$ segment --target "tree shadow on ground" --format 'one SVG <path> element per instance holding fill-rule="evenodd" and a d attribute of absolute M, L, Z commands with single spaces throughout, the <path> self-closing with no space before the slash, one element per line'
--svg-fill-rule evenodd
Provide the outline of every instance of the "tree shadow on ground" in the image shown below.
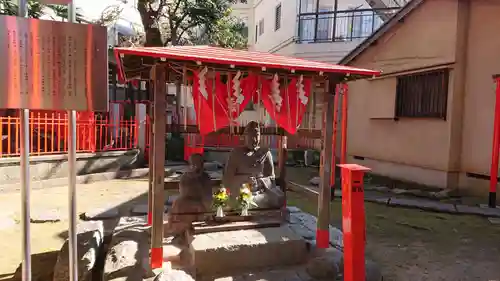
<path fill-rule="evenodd" d="M 47 252 L 35 254 L 31 254 L 32 270 L 32 281 L 52 281 L 53 277 L 53 269 L 58 257 L 58 251 L 50 251 L 52 252 Z M 9 281 L 22 281 L 22 262 L 16 270 L 13 277 Z M 9 280 L 8 278 L 4 280 Z"/>

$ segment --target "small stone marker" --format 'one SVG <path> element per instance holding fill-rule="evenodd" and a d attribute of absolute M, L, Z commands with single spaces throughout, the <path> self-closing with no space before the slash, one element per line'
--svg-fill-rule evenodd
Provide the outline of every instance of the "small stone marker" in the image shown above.
<path fill-rule="evenodd" d="M 104 230 L 102 221 L 93 221 L 89 222 L 85 222 L 77 225 L 77 250 L 78 258 L 77 262 L 78 266 L 78 280 L 89 280 L 92 274 L 92 270 L 96 264 L 101 245 L 102 247 L 104 236 Z M 53 281 L 65 281 L 69 280 L 69 242 L 67 238 L 59 253 L 57 261 L 54 267 L 54 274 Z"/>
<path fill-rule="evenodd" d="M 314 258 L 309 261 L 306 267 L 306 271 L 311 277 L 322 280 L 335 280 L 338 276 L 343 270 L 343 252 L 338 249 L 334 248 L 331 248 L 323 250 L 325 251 L 318 256 Z"/>
<path fill-rule="evenodd" d="M 120 229 L 114 232 L 109 245 L 109 249 L 106 255 L 104 267 L 101 280 L 106 281 L 143 280 L 144 275 L 148 275 L 152 272 L 149 266 L 149 232 L 143 224 L 139 222 L 140 218 L 121 218 L 119 223 Z M 132 222 L 137 220 L 137 224 Z"/>
<path fill-rule="evenodd" d="M 319 177 L 313 177 L 313 178 L 309 180 L 309 182 L 311 185 L 318 186 L 320 184 L 321 178 Z"/>

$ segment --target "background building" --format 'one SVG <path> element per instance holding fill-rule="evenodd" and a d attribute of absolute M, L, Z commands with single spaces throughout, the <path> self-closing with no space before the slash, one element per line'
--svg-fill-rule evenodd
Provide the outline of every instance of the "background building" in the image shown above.
<path fill-rule="evenodd" d="M 249 29 L 249 41 L 250 49 L 333 63 L 337 62 L 364 39 L 368 37 L 409 1 L 407 0 L 288 0 L 249 0 L 247 5 L 251 7 L 251 12 L 248 17 Z"/>
<path fill-rule="evenodd" d="M 495 97 L 495 90 L 492 75 L 500 73 L 500 62 L 497 57 L 500 46 L 500 37 L 492 35 L 500 24 L 500 2 L 485 0 L 464 1 L 458 0 L 413 0 L 383 27 L 341 61 L 351 66 L 383 70 L 383 76 L 372 79 L 350 83 L 349 116 L 349 142 L 348 153 L 352 161 L 372 168 L 375 173 L 399 179 L 437 187 L 456 189 L 481 195 L 487 195 L 491 161 Z"/>

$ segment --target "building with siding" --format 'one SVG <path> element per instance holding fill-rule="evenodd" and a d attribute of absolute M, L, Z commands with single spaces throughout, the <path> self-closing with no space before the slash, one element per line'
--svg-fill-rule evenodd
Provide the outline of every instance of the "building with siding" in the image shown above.
<path fill-rule="evenodd" d="M 500 24 L 500 1 L 486 0 L 413 0 L 377 31 L 342 59 L 341 63 L 351 66 L 383 70 L 383 75 L 374 79 L 350 82 L 348 145 L 349 161 L 371 167 L 374 173 L 417 183 L 484 195 L 488 193 L 488 182 L 491 159 L 495 93 L 492 75 L 500 72 L 500 38 L 495 31 Z"/>

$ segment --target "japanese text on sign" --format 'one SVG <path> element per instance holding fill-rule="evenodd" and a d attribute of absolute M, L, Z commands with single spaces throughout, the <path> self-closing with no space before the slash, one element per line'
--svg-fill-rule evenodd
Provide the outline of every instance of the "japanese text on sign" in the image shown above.
<path fill-rule="evenodd" d="M 0 54 L 4 61 L 0 66 L 0 89 L 2 93 L 0 100 L 0 108 L 52 109 L 57 110 L 78 110 L 82 111 L 93 110 L 107 110 L 108 80 L 107 40 L 106 27 L 30 19 L 8 16 L 0 16 Z"/>

